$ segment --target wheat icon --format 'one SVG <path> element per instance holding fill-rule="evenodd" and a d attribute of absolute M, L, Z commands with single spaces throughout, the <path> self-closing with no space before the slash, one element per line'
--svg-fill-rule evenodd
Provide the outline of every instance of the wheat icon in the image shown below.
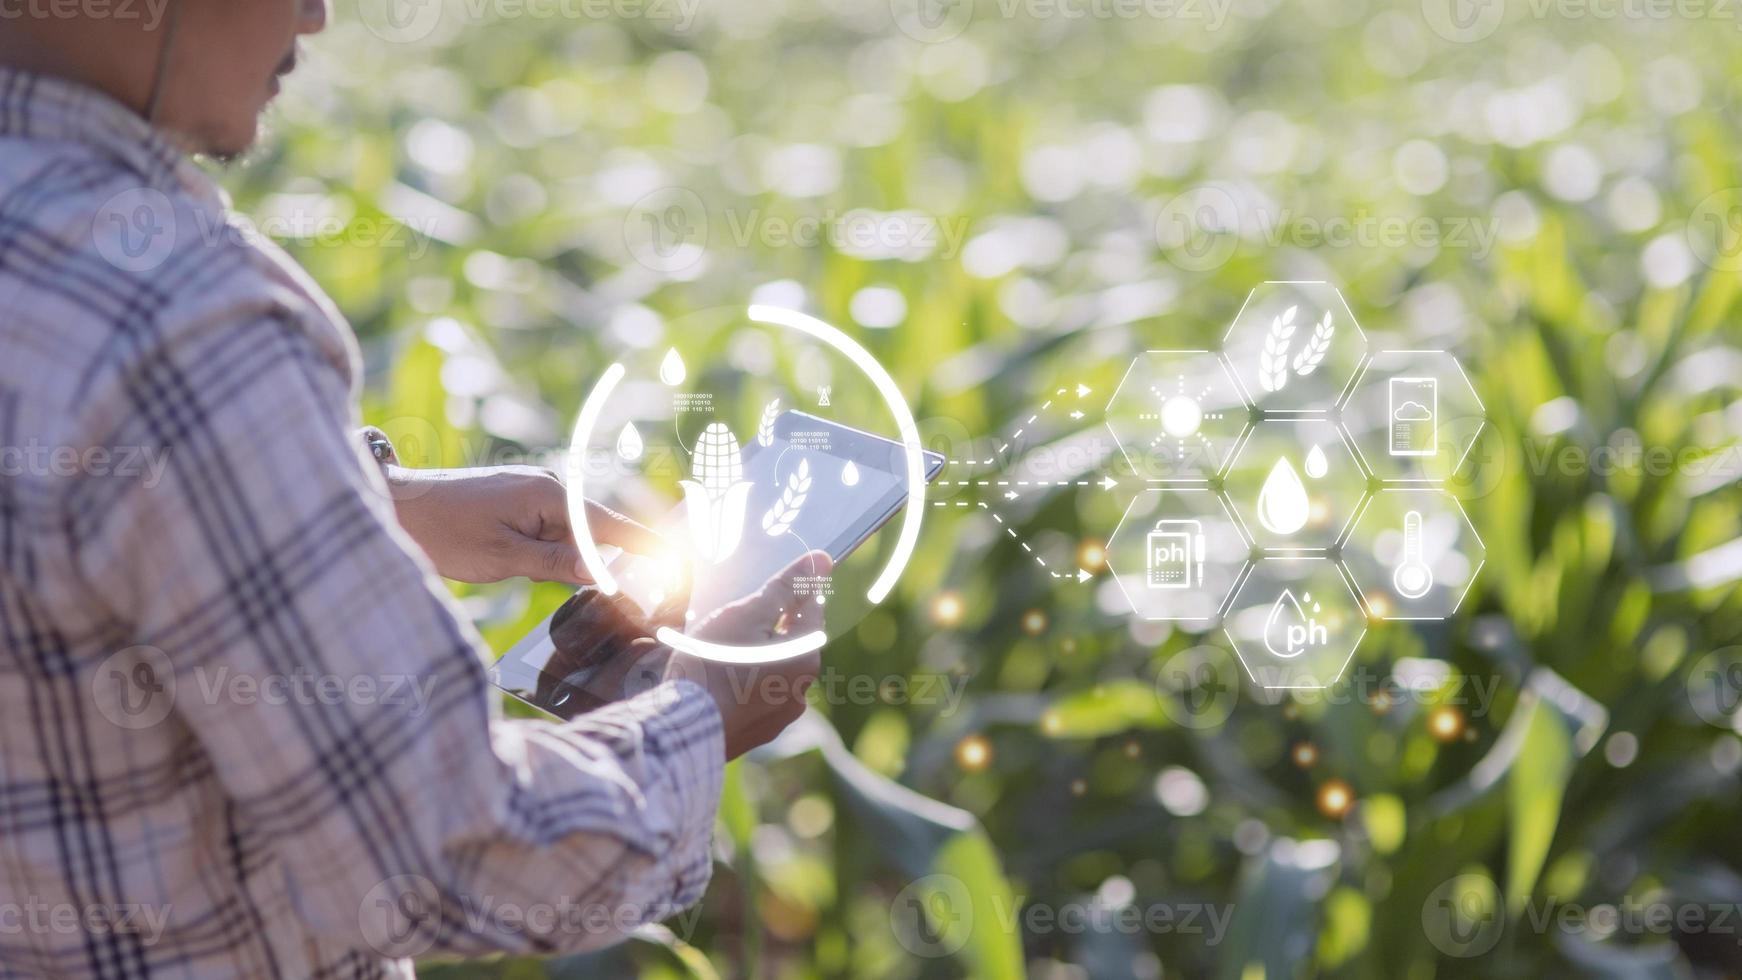
<path fill-rule="evenodd" d="M 1266 392 L 1277 392 L 1283 389 L 1289 378 L 1288 354 L 1292 337 L 1296 329 L 1294 321 L 1298 306 L 1291 305 L 1279 316 L 1275 318 L 1266 336 L 1259 360 L 1260 382 Z"/>
<path fill-rule="evenodd" d="M 1312 373 L 1319 365 L 1327 354 L 1335 328 L 1332 323 L 1330 311 L 1326 311 L 1322 320 L 1315 328 L 1313 333 L 1307 344 L 1295 356 L 1292 366 L 1296 374 L 1304 377 Z"/>
<path fill-rule="evenodd" d="M 764 448 L 771 446 L 774 440 L 774 426 L 779 414 L 781 402 L 780 398 L 775 398 L 766 405 L 762 413 L 757 433 L 757 443 Z"/>
<path fill-rule="evenodd" d="M 777 537 L 788 532 L 805 504 L 812 482 L 808 460 L 801 458 L 797 468 L 789 477 L 781 496 L 762 517 L 762 528 L 770 537 Z"/>

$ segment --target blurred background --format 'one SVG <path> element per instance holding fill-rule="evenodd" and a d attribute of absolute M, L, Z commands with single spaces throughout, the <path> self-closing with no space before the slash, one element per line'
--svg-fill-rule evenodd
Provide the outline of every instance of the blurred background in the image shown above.
<path fill-rule="evenodd" d="M 541 458 L 563 445 L 579 401 L 611 358 L 658 347 L 686 314 L 758 301 L 801 307 L 841 326 L 874 352 L 903 388 L 933 447 L 976 463 L 953 478 L 1014 472 L 1042 457 L 1054 473 L 1116 476 L 1097 412 L 1137 350 L 1215 347 L 1254 284 L 1275 279 L 1334 281 L 1375 346 L 1440 348 L 1457 355 L 1486 408 L 1488 427 L 1452 488 L 1487 544 L 1486 565 L 1450 621 L 1372 624 L 1338 687 L 1284 697 L 1251 688 L 1222 635 L 1133 620 L 1098 562 L 1137 484 L 1039 489 L 997 509 L 1035 553 L 1096 576 L 1056 581 L 962 488 L 945 488 L 897 594 L 830 646 L 817 715 L 772 751 L 729 768 L 713 886 L 701 908 L 592 957 L 426 966 L 427 976 L 870 977 L 1721 977 L 1742 975 L 1742 840 L 1736 833 L 1742 691 L 1739 284 L 1742 200 L 1736 175 L 1741 13 L 1719 0 L 1301 0 L 336 0 L 332 30 L 312 40 L 256 159 L 224 177 L 239 205 L 329 290 L 362 337 L 369 369 L 365 410 L 417 465 L 481 465 Z M 562 591 L 518 584 L 457 590 L 499 651 L 553 609 Z M 1049 412 L 1003 455 L 997 446 L 1057 388 L 1092 387 L 1085 418 Z"/>

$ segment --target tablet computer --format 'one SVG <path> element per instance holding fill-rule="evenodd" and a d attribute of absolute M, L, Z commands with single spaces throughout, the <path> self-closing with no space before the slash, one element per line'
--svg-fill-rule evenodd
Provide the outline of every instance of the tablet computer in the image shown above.
<path fill-rule="evenodd" d="M 779 416 L 770 429 L 741 450 L 742 482 L 748 483 L 737 544 L 714 562 L 620 554 L 609 562 L 622 594 L 608 599 L 592 591 L 579 592 L 499 659 L 490 672 L 495 684 L 517 698 L 564 718 L 597 705 L 597 699 L 581 695 L 587 680 L 599 670 L 611 669 L 575 646 L 594 642 L 615 616 L 608 606 L 649 620 L 661 611 L 691 622 L 752 593 L 796 559 L 815 549 L 828 553 L 838 567 L 907 504 L 906 453 L 903 443 L 802 412 L 788 411 Z M 679 504 L 654 528 L 674 543 L 691 531 L 685 504 Z M 937 453 L 924 452 L 924 478 L 930 483 L 941 471 L 946 459 Z M 804 487 L 802 504 L 791 507 L 798 487 Z"/>

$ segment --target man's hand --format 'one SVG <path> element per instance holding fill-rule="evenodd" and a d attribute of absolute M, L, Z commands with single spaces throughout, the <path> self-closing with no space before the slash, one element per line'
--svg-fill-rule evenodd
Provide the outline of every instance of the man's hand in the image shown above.
<path fill-rule="evenodd" d="M 554 472 L 539 467 L 521 466 L 441 470 L 417 470 L 392 466 L 387 471 L 399 522 L 424 551 L 442 576 L 464 582 L 485 583 L 518 576 L 577 584 L 588 583 L 569 521 L 565 486 Z M 643 554 L 659 546 L 658 535 L 631 519 L 588 500 L 588 522 L 596 541 Z"/>
<path fill-rule="evenodd" d="M 724 664 L 681 653 L 673 654 L 665 669 L 664 679 L 688 679 L 704 687 L 715 701 L 724 722 L 726 760 L 730 760 L 773 739 L 805 711 L 804 694 L 820 670 L 820 653 L 814 651 L 784 660 L 758 665 Z M 717 610 L 692 631 L 696 637 L 717 643 L 747 646 L 777 642 L 785 625 L 802 619 L 804 633 L 822 628 L 822 608 L 811 595 L 795 596 L 794 579 L 801 576 L 827 576 L 833 564 L 826 552 L 814 551 L 798 559 L 768 581 L 758 593 Z"/>

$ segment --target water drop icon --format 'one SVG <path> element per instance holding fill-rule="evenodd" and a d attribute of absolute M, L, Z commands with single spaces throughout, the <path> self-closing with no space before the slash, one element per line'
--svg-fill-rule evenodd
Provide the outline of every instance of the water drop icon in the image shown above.
<path fill-rule="evenodd" d="M 1324 477 L 1328 471 L 1328 460 L 1320 445 L 1314 444 L 1310 449 L 1304 461 L 1304 469 L 1308 478 L 1319 479 Z"/>
<path fill-rule="evenodd" d="M 686 367 L 683 360 L 675 348 L 669 348 L 660 364 L 659 371 L 659 379 L 668 386 L 675 387 L 679 385 L 685 380 L 687 373 Z"/>
<path fill-rule="evenodd" d="M 1279 457 L 1262 486 L 1257 505 L 1258 519 L 1266 529 L 1277 535 L 1292 535 L 1306 524 L 1309 512 L 1309 503 L 1306 489 L 1299 476 L 1286 457 Z"/>
<path fill-rule="evenodd" d="M 616 452 L 624 461 L 633 462 L 639 460 L 644 452 L 644 442 L 638 431 L 632 423 L 626 423 L 619 435 L 616 445 Z"/>
<path fill-rule="evenodd" d="M 1309 619 L 1291 590 L 1285 588 L 1272 605 L 1266 621 L 1263 637 L 1266 648 L 1277 657 L 1291 659 L 1303 652 L 1307 645 L 1306 638 L 1310 634 Z"/>
<path fill-rule="evenodd" d="M 859 469 L 854 461 L 849 461 L 841 468 L 840 479 L 842 484 L 849 487 L 857 485 L 860 481 L 861 477 Z"/>

